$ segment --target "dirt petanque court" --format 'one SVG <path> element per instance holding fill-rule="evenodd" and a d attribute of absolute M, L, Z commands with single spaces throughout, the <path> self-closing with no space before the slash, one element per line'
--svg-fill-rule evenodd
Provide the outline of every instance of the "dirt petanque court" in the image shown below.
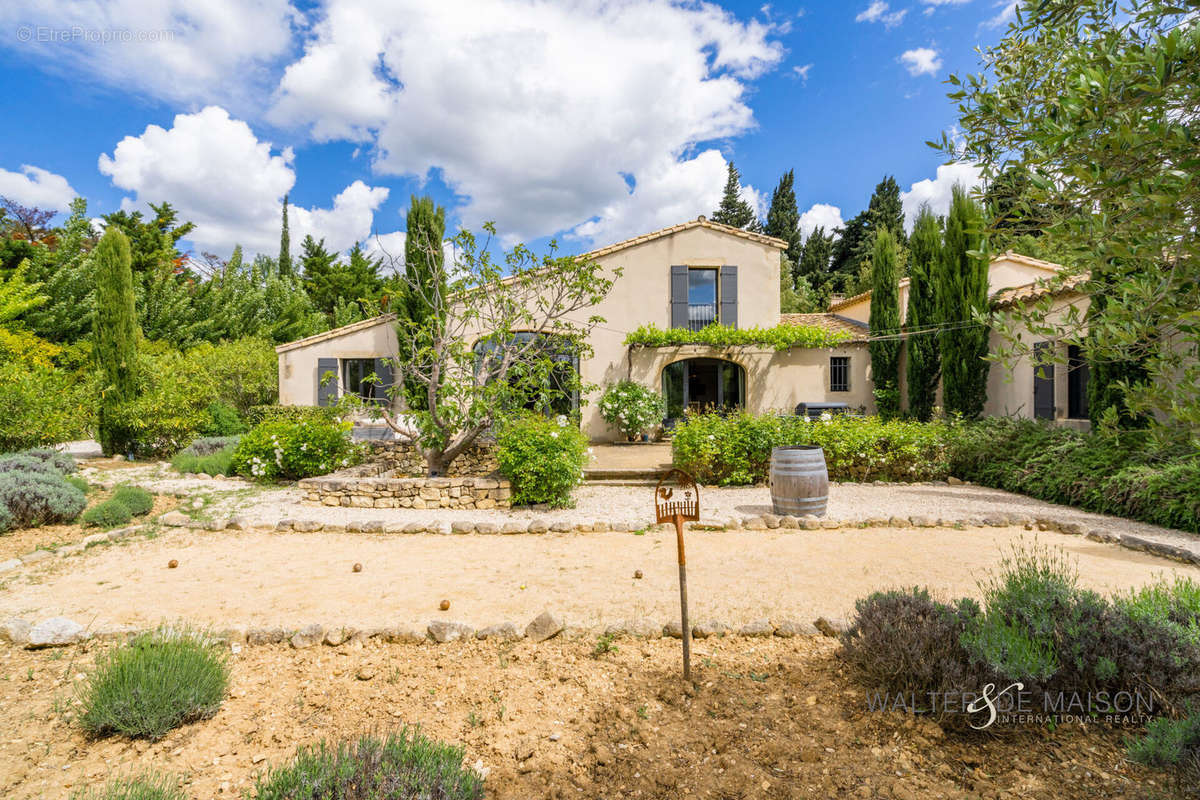
<path fill-rule="evenodd" d="M 219 629 L 270 625 L 293 629 L 312 623 L 363 628 L 407 625 L 422 631 L 431 620 L 454 620 L 477 628 L 511 620 L 520 627 L 544 609 L 551 609 L 572 628 L 600 630 L 612 623 L 634 618 L 662 624 L 678 616 L 678 585 L 674 533 L 662 531 L 510 535 L 460 535 L 207 531 L 181 528 L 91 549 L 70 558 L 45 560 L 9 578 L 0 597 L 0 618 L 66 616 L 93 630 L 124 626 L 143 628 L 168 619 Z M 1016 527 L 979 528 L 689 531 L 687 535 L 690 612 L 694 622 L 717 621 L 733 629 L 757 619 L 801 621 L 850 617 L 855 600 L 880 589 L 921 585 L 943 598 L 978 594 L 978 583 L 1016 546 L 1039 545 L 1062 548 L 1077 566 L 1082 586 L 1113 594 L 1178 574 L 1195 574 L 1195 568 L 1155 556 L 1059 533 L 1035 533 Z"/>

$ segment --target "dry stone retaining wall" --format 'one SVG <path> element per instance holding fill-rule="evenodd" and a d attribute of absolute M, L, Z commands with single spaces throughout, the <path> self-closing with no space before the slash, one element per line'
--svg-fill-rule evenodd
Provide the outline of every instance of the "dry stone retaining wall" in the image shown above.
<path fill-rule="evenodd" d="M 418 449 L 411 444 L 398 441 L 372 441 L 368 443 L 371 453 L 367 467 L 377 469 L 379 473 L 386 472 L 396 476 L 415 477 L 427 475 L 425 461 Z M 489 442 L 477 441 L 468 447 L 454 459 L 449 468 L 455 476 L 470 477 L 485 477 L 494 475 L 499 469 L 494 446 Z"/>
<path fill-rule="evenodd" d="M 305 492 L 305 502 L 325 505 L 364 508 L 409 508 L 416 509 L 443 508 L 484 510 L 498 508 L 509 508 L 511 504 L 511 488 L 508 481 L 491 477 L 413 478 L 397 477 L 389 471 L 376 476 L 361 476 L 361 467 L 321 477 L 304 479 L 298 482 L 298 487 Z"/>

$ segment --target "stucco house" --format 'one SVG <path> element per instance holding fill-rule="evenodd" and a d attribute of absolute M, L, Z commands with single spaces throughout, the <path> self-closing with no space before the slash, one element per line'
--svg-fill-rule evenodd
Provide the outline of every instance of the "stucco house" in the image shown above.
<path fill-rule="evenodd" d="M 661 391 L 667 400 L 669 424 L 689 410 L 742 407 L 752 412 L 794 411 L 800 403 L 840 403 L 870 413 L 874 408 L 867 341 L 870 293 L 844 299 L 820 314 L 780 314 L 780 253 L 787 246 L 782 240 L 712 222 L 703 217 L 636 237 L 584 254 L 603 267 L 623 269 L 609 294 L 593 311 L 606 320 L 591 335 L 592 354 L 578 364 L 582 383 L 602 386 L 628 378 Z M 324 405 L 347 391 L 385 403 L 384 388 L 394 380 L 389 360 L 398 353 L 392 315 L 383 315 L 277 347 L 281 405 Z M 801 324 L 845 333 L 844 342 L 833 347 L 776 349 L 766 346 L 713 347 L 702 345 L 654 347 L 626 345 L 626 337 L 641 325 L 698 329 L 713 322 L 738 328 Z M 989 275 L 992 294 L 1027 289 L 1057 271 L 1057 266 L 1009 253 L 994 259 Z M 1032 368 L 1027 382 L 1006 382 L 993 371 L 995 397 L 989 397 L 989 413 L 1032 413 Z M 614 433 L 599 415 L 596 395 L 581 406 L 581 428 L 595 441 L 612 440 Z M 361 380 L 373 372 L 383 381 L 382 388 Z M 901 309 L 907 304 L 907 281 L 901 282 Z M 337 381 L 321 380 L 331 373 Z"/>

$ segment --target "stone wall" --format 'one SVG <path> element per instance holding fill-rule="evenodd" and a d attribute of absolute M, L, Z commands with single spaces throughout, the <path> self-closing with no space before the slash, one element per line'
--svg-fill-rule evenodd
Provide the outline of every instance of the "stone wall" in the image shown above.
<path fill-rule="evenodd" d="M 374 476 L 358 475 L 364 467 L 357 467 L 338 473 L 299 481 L 298 487 L 305 492 L 305 501 L 314 504 L 367 508 L 406 508 L 421 509 L 434 508 L 475 509 L 510 508 L 511 489 L 508 481 L 490 477 L 423 478 L 398 477 L 389 470 Z"/>
<path fill-rule="evenodd" d="M 426 474 L 425 461 L 416 447 L 407 443 L 396 441 L 369 441 L 368 445 L 371 453 L 368 466 L 377 466 L 380 472 L 387 471 L 396 476 L 418 477 Z M 478 477 L 492 476 L 499 471 L 493 442 L 477 441 L 454 459 L 448 470 L 451 475 L 465 477 L 469 476 Z"/>

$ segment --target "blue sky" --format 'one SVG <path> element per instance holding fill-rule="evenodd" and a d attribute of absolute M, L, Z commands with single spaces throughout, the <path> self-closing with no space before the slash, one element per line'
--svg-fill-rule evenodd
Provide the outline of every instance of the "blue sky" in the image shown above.
<path fill-rule="evenodd" d="M 227 255 L 234 242 L 269 253 L 277 248 L 279 200 L 290 192 L 294 236 L 311 232 L 338 249 L 366 239 L 393 251 L 402 245 L 403 215 L 412 192 L 429 193 L 446 206 L 455 225 L 495 220 L 507 242 L 522 240 L 541 246 L 554 235 L 568 252 L 584 250 L 711 212 L 722 188 L 726 158 L 738 164 L 748 196 L 764 205 L 781 172 L 793 167 L 804 225 L 833 224 L 862 210 L 880 177 L 894 174 L 912 209 L 922 200 L 943 208 L 953 182 L 976 178 L 969 165 L 940 168 L 942 157 L 924 145 L 956 122 L 944 78 L 977 69 L 976 47 L 997 41 L 1012 15 L 1012 3 L 989 0 L 674 3 L 664 0 L 596 2 L 354 0 L 290 3 L 286 0 L 116 0 L 100 5 L 33 0 L 0 8 L 0 68 L 11 115 L 0 133 L 0 193 L 22 203 L 62 209 L 76 193 L 88 198 L 92 215 L 167 199 L 198 226 L 189 248 Z"/>

